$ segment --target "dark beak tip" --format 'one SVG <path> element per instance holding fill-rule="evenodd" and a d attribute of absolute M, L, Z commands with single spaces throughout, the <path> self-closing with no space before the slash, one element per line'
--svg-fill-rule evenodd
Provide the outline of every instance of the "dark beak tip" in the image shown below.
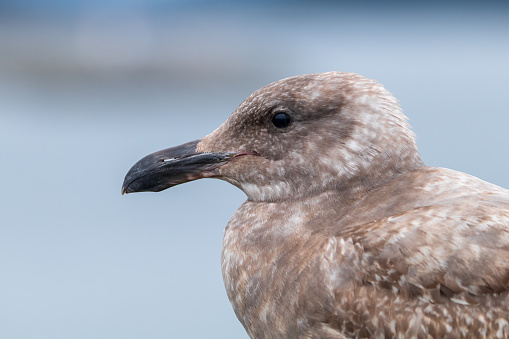
<path fill-rule="evenodd" d="M 131 182 L 129 182 L 129 175 L 131 172 L 131 170 L 130 170 L 125 177 L 122 185 L 121 192 L 122 195 L 130 193 L 129 186 Z"/>

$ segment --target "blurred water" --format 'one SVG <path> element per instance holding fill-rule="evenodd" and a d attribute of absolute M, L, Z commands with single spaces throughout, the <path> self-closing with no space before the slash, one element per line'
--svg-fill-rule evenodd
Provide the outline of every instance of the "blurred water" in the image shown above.
<path fill-rule="evenodd" d="M 278 79 L 297 74 L 335 70 L 356 72 L 379 80 L 399 98 L 417 134 L 419 147 L 427 164 L 460 170 L 509 188 L 507 146 L 509 142 L 507 101 L 509 69 L 509 23 L 507 6 L 488 3 L 484 6 L 382 7 L 369 2 L 367 6 L 268 6 L 212 10 L 188 10 L 142 11 L 88 10 L 63 16 L 4 15 L 0 21 L 0 153 L 1 157 L 0 294 L 0 338 L 237 338 L 248 337 L 232 311 L 223 288 L 219 261 L 222 231 L 232 213 L 244 199 L 243 194 L 228 184 L 213 180 L 196 181 L 158 194 L 119 195 L 123 176 L 135 161 L 153 151 L 199 138 L 214 130 L 251 91 Z"/>

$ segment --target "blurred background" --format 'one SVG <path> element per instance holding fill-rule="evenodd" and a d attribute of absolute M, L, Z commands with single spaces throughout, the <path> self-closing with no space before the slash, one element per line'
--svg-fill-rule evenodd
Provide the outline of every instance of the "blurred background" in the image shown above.
<path fill-rule="evenodd" d="M 428 165 L 455 168 L 509 189 L 508 125 L 509 61 L 509 10 L 508 1 L 450 2 L 361 1 L 351 2 L 326 1 L 300 2 L 285 1 L 73 0 L 0 0 L 0 213 L 0 339 L 39 338 L 247 338 L 226 297 L 219 268 L 223 227 L 245 198 L 242 192 L 218 180 L 201 180 L 156 194 L 119 195 L 125 173 L 137 160 L 151 152 L 202 137 L 217 128 L 253 90 L 287 76 L 333 70 L 355 72 L 382 82 L 400 101 L 416 132 L 423 159 Z"/>

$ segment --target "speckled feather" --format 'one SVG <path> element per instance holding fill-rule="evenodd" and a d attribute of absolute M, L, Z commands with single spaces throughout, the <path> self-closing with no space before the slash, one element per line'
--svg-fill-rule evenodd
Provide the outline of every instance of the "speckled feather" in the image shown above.
<path fill-rule="evenodd" d="M 355 74 L 332 72 L 293 77 L 276 82 L 255 92 L 239 106 L 227 121 L 197 145 L 201 152 L 235 151 L 256 152 L 259 156 L 240 157 L 219 168 L 218 177 L 235 185 L 246 193 L 248 200 L 236 211 L 225 230 L 222 258 L 222 269 L 226 290 L 238 318 L 252 338 L 348 338 L 352 337 L 411 338 L 509 337 L 509 191 L 462 173 L 446 169 L 426 167 L 421 161 L 413 135 L 394 97 L 378 83 Z M 287 111 L 294 119 L 288 128 L 278 129 L 269 122 L 276 111 Z"/>

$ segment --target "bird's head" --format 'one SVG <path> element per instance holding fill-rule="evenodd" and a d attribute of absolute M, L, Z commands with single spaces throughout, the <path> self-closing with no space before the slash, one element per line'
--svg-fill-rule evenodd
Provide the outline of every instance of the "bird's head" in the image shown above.
<path fill-rule="evenodd" d="M 256 91 L 247 98 L 219 128 L 202 139 L 151 154 L 137 162 L 127 174 L 121 192 L 158 191 L 186 182 L 207 177 L 223 179 L 240 188 L 252 201 L 273 201 L 297 198 L 333 189 L 350 190 L 359 187 L 369 187 L 371 182 L 380 182 L 385 178 L 422 166 L 413 135 L 394 97 L 381 84 L 353 73 L 330 72 L 292 77 L 275 82 Z"/>

